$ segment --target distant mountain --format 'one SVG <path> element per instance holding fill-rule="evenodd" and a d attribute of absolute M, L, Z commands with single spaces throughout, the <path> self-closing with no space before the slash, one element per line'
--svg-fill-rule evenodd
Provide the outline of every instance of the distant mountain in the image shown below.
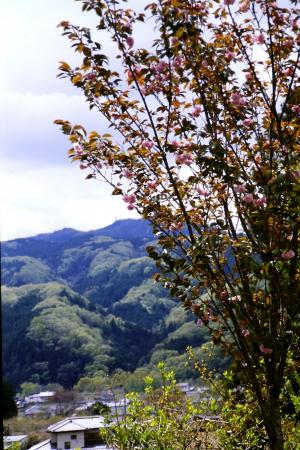
<path fill-rule="evenodd" d="M 70 228 L 63 228 L 63 229 L 49 233 L 45 233 L 39 234 L 29 239 L 39 240 L 43 240 L 49 242 L 63 243 L 79 236 L 82 236 L 85 232 L 80 231 Z"/>
<path fill-rule="evenodd" d="M 83 232 L 68 228 L 27 238 L 13 240 L 2 243 L 2 303 L 4 370 L 5 377 L 16 386 L 29 380 L 43 384 L 53 382 L 69 387 L 85 374 L 91 374 L 100 370 L 109 371 L 119 368 L 132 371 L 139 366 L 155 360 L 164 352 L 176 360 L 189 344 L 200 345 L 208 338 L 195 325 L 191 314 L 180 315 L 177 304 L 160 285 L 154 283 L 151 277 L 156 270 L 154 263 L 147 255 L 145 248 L 154 238 L 150 225 L 143 220 L 121 220 L 103 229 Z"/>
<path fill-rule="evenodd" d="M 48 259 L 51 255 L 56 253 L 63 249 L 75 247 L 81 244 L 99 236 L 107 236 L 117 240 L 129 240 L 134 246 L 139 246 L 154 239 L 150 224 L 146 221 L 133 219 L 127 219 L 125 220 L 119 220 L 108 226 L 101 229 L 84 232 L 68 228 L 48 233 L 39 234 L 32 237 L 16 239 L 3 242 L 1 252 L 2 256 L 34 256 Z M 47 258 L 47 248 L 49 253 Z"/>

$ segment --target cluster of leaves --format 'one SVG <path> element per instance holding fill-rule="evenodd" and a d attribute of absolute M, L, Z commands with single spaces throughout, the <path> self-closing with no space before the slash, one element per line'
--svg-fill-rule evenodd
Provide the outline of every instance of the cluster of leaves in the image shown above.
<path fill-rule="evenodd" d="M 224 372 L 224 376 L 219 386 L 221 390 L 223 399 L 222 406 L 220 414 L 223 420 L 223 424 L 217 432 L 220 443 L 225 449 L 232 450 L 239 448 L 248 448 L 269 449 L 268 440 L 259 412 L 257 400 L 247 386 L 240 382 L 234 368 L 230 368 Z M 297 449 L 299 444 L 300 432 L 300 426 L 299 422 L 300 416 L 299 402 L 300 398 L 300 380 L 299 375 L 295 371 L 285 380 L 285 384 L 282 393 L 282 410 L 284 442 L 284 449 Z"/>
<path fill-rule="evenodd" d="M 101 434 L 107 443 L 115 448 L 130 450 L 138 448 L 156 450 L 179 450 L 206 449 L 215 448 L 209 436 L 211 429 L 211 425 L 201 420 L 202 415 L 208 411 L 206 406 L 193 404 L 176 389 L 176 382 L 173 371 L 167 371 L 163 363 L 159 363 L 158 368 L 160 372 L 161 384 L 160 389 L 154 389 L 152 377 L 148 376 L 145 380 L 146 386 L 144 396 L 132 392 L 126 396 L 130 401 L 126 415 L 121 420 L 118 416 L 116 421 L 108 421 L 108 426 L 100 430 Z"/>
<path fill-rule="evenodd" d="M 87 410 L 90 415 L 106 415 L 110 413 L 111 412 L 111 408 L 109 406 L 102 402 L 95 402 L 93 405 L 88 408 L 88 410 Z"/>

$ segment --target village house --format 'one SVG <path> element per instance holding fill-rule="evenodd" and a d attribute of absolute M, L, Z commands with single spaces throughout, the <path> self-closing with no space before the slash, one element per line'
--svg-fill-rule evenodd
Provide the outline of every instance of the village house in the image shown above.
<path fill-rule="evenodd" d="M 186 382 L 180 382 L 182 383 L 177 383 L 176 385 L 179 390 L 184 393 L 186 393 L 194 390 L 196 388 L 190 384 Z"/>
<path fill-rule="evenodd" d="M 16 444 L 18 444 L 18 447 L 21 449 L 25 449 L 26 447 L 28 435 L 15 435 L 13 436 L 3 436 L 3 445 L 4 449 L 8 449 Z"/>
<path fill-rule="evenodd" d="M 101 438 L 99 432 L 100 428 L 105 426 L 103 416 L 90 416 L 78 417 L 74 416 L 74 417 L 67 418 L 48 427 L 47 431 L 50 433 L 50 439 L 37 444 L 28 450 L 68 450 L 79 449 L 83 450 L 87 449 L 100 450 L 114 450 L 107 447 Z"/>
<path fill-rule="evenodd" d="M 45 391 L 25 397 L 25 404 L 38 403 L 43 403 L 48 402 L 53 399 L 54 395 L 55 397 L 55 392 L 51 391 Z"/>

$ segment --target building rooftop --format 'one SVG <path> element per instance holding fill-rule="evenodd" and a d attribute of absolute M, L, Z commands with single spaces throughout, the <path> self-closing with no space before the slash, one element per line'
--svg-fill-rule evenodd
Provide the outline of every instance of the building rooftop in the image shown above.
<path fill-rule="evenodd" d="M 97 429 L 104 426 L 104 420 L 103 416 L 87 416 L 79 417 L 75 416 L 73 417 L 67 418 L 48 427 L 47 431 L 50 432 L 55 433 L 72 431 L 76 431 L 92 429 Z"/>
<path fill-rule="evenodd" d="M 37 395 L 40 397 L 51 397 L 55 395 L 55 391 L 44 391 L 42 392 L 41 392 Z"/>
<path fill-rule="evenodd" d="M 51 450 L 51 443 L 50 439 L 43 441 L 29 448 L 31 449 L 28 450 Z"/>
<path fill-rule="evenodd" d="M 17 442 L 26 438 L 27 438 L 27 435 L 11 435 L 9 436 L 3 436 L 3 440 L 7 441 L 8 442 Z"/>
<path fill-rule="evenodd" d="M 20 442 L 26 439 L 27 437 L 27 435 L 13 435 L 9 436 L 3 436 L 3 442 L 5 447 L 6 447 L 13 443 Z"/>
<path fill-rule="evenodd" d="M 31 447 L 29 450 L 51 450 L 51 443 L 50 439 L 41 442 Z M 84 449 L 80 449 L 83 450 L 114 450 L 114 449 L 105 445 L 96 445 L 95 447 Z"/>
<path fill-rule="evenodd" d="M 126 406 L 130 404 L 130 400 L 126 398 L 124 398 L 117 401 L 108 401 L 102 402 L 106 405 L 110 407 L 122 407 Z"/>
<path fill-rule="evenodd" d="M 33 415 L 42 413 L 43 411 L 42 407 L 38 405 L 34 405 L 30 407 L 25 410 L 24 414 L 27 415 Z"/>

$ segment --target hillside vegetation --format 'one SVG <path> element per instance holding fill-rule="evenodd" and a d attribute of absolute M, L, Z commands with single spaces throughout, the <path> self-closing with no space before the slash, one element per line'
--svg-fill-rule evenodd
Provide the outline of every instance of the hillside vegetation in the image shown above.
<path fill-rule="evenodd" d="M 84 232 L 68 229 L 29 238 L 4 242 L 2 248 L 2 298 L 4 375 L 15 387 L 28 380 L 42 384 L 57 383 L 70 388 L 84 375 L 92 376 L 100 372 L 108 373 L 120 368 L 126 371 L 133 371 L 144 364 L 152 366 L 162 359 L 177 367 L 178 375 L 184 378 L 192 375 L 191 370 L 185 367 L 186 358 L 183 353 L 188 345 L 199 347 L 208 340 L 207 334 L 194 323 L 193 316 L 178 306 L 178 301 L 171 299 L 166 291 L 151 278 L 156 269 L 152 260 L 147 257 L 145 247 L 155 240 L 148 223 L 137 220 L 125 220 L 96 231 Z"/>

